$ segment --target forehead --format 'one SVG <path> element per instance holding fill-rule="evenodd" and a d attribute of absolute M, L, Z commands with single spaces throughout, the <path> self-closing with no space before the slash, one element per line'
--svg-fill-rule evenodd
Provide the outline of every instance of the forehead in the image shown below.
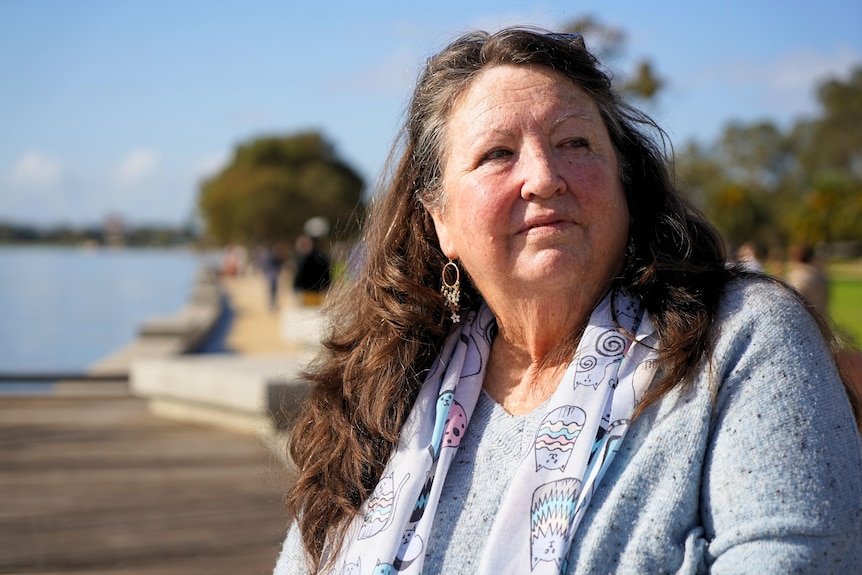
<path fill-rule="evenodd" d="M 540 120 L 546 115 L 562 114 L 579 116 L 589 120 L 600 119 L 598 108 L 590 95 L 579 87 L 568 77 L 547 67 L 534 65 L 515 65 L 505 64 L 486 68 L 479 72 L 460 96 L 454 101 L 449 120 L 450 124 L 467 123 L 478 129 L 492 120 L 516 120 L 510 114 L 519 111 Z"/>

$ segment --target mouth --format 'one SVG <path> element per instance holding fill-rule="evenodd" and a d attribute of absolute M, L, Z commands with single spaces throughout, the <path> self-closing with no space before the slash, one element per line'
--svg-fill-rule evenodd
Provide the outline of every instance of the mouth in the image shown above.
<path fill-rule="evenodd" d="M 549 233 L 559 232 L 567 230 L 571 228 L 575 225 L 573 221 L 566 219 L 549 219 L 539 221 L 531 222 L 524 226 L 518 233 L 520 235 L 529 235 Z"/>

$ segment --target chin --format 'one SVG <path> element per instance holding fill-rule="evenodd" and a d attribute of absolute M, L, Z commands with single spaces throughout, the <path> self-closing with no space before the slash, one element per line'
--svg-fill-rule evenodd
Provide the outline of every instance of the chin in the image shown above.
<path fill-rule="evenodd" d="M 561 284 L 565 285 L 574 282 L 582 282 L 590 277 L 595 273 L 597 265 L 592 260 L 587 260 L 582 257 L 573 257 L 572 253 L 551 251 L 545 251 L 538 256 L 532 259 L 529 266 L 524 266 L 518 276 L 526 281 L 539 282 L 550 284 Z"/>
<path fill-rule="evenodd" d="M 572 270 L 582 270 L 585 272 L 594 267 L 596 260 L 584 251 L 568 245 L 562 245 L 539 250 L 530 256 L 527 268 L 544 271 L 548 273 L 571 273 Z"/>

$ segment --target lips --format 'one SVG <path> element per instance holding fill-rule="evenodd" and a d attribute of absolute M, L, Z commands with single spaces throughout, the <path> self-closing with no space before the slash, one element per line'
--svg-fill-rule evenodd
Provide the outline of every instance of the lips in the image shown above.
<path fill-rule="evenodd" d="M 572 219 L 561 217 L 557 215 L 544 216 L 546 217 L 531 218 L 519 229 L 518 234 L 529 234 L 538 231 L 561 231 L 575 225 Z"/>

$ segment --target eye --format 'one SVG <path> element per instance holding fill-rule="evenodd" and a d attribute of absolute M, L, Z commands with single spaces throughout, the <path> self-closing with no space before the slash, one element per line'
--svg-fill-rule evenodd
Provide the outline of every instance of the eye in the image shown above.
<path fill-rule="evenodd" d="M 561 145 L 562 147 L 577 148 L 587 148 L 590 146 L 590 142 L 588 138 L 584 137 L 576 137 L 563 141 Z"/>
<path fill-rule="evenodd" d="M 506 158 L 512 155 L 512 151 L 505 149 L 494 149 L 486 154 L 481 158 L 480 163 L 498 160 Z"/>

